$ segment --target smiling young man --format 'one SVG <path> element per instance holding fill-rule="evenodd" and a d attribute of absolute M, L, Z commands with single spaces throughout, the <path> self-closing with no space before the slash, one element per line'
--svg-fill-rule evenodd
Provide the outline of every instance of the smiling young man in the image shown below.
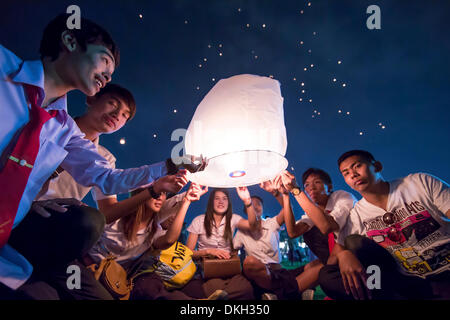
<path fill-rule="evenodd" d="M 180 178 L 173 175 L 164 177 L 168 172 L 165 163 L 122 170 L 112 168 L 107 160 L 98 154 L 96 146 L 87 139 L 67 112 L 66 95 L 69 91 L 80 90 L 88 96 L 93 96 L 110 81 L 113 73 L 119 62 L 119 51 L 111 36 L 101 27 L 89 20 L 81 18 L 82 29 L 68 30 L 66 24 L 69 14 L 62 14 L 50 22 L 44 31 L 40 46 L 41 60 L 33 61 L 23 61 L 4 47 L 0 46 L 0 121 L 0 205 L 2 209 L 0 213 L 0 295 L 16 290 L 24 294 L 26 298 L 56 299 L 55 289 L 44 282 L 42 276 L 34 267 L 45 269 L 66 264 L 89 250 L 103 231 L 104 217 L 95 209 L 83 206 L 75 200 L 33 201 L 43 185 L 60 164 L 80 185 L 99 187 L 104 194 L 123 193 L 140 186 L 149 184 L 160 178 L 152 191 L 156 194 L 163 191 L 177 192 L 182 186 Z M 65 213 L 61 215 L 55 214 L 46 221 L 40 221 L 36 211 L 44 208 Z"/>
<path fill-rule="evenodd" d="M 357 199 L 351 193 L 341 190 L 334 191 L 331 179 L 328 173 L 323 170 L 316 168 L 309 168 L 302 174 L 302 180 L 305 192 L 298 187 L 294 176 L 286 171 L 282 175 L 282 182 L 286 189 L 292 193 L 299 204 L 306 214 L 296 222 L 292 211 L 286 210 L 285 223 L 289 237 L 294 238 L 303 235 L 305 241 L 309 248 L 319 259 L 324 264 L 326 264 L 331 252 L 334 248 L 335 241 L 346 222 L 350 211 Z"/>
<path fill-rule="evenodd" d="M 342 249 L 337 255 L 337 264 L 329 265 L 322 269 L 320 276 L 320 282 L 323 290 L 330 296 L 337 299 L 359 299 L 370 298 L 395 299 L 418 298 L 429 299 L 437 297 L 449 298 L 450 286 L 450 190 L 447 183 L 431 175 L 423 173 L 416 173 L 389 182 L 384 180 L 381 174 L 383 167 L 369 152 L 362 150 L 353 150 L 343 154 L 338 161 L 339 168 L 347 184 L 363 197 L 351 211 L 349 220 L 338 240 Z M 366 269 L 372 265 L 379 266 L 381 281 L 378 289 L 368 290 Z"/>
<path fill-rule="evenodd" d="M 85 139 L 92 141 L 97 148 L 98 153 L 110 163 L 111 167 L 115 168 L 116 158 L 106 148 L 99 144 L 100 135 L 113 133 L 119 130 L 130 120 L 134 117 L 136 110 L 136 104 L 133 95 L 126 89 L 116 84 L 108 83 L 105 88 L 102 88 L 96 95 L 86 98 L 87 111 L 82 115 L 74 119 L 81 132 L 85 134 Z M 59 167 L 55 172 L 52 178 L 48 179 L 36 198 L 38 200 L 43 200 L 69 198 L 74 198 L 81 201 L 87 194 L 92 189 L 93 198 L 100 203 L 106 199 L 116 199 L 115 195 L 104 195 L 98 187 L 85 186 L 78 184 L 68 172 Z"/>

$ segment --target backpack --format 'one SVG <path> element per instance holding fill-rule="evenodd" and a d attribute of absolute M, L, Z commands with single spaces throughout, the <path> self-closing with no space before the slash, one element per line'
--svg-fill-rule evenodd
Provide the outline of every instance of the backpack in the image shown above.
<path fill-rule="evenodd" d="M 193 253 L 190 249 L 180 242 L 176 241 L 170 248 L 160 251 L 160 256 L 158 262 L 151 268 L 140 273 L 141 274 L 148 272 L 155 272 L 161 279 L 167 289 L 177 289 L 182 287 L 188 283 L 193 277 L 197 269 L 197 268 L 192 258 Z"/>

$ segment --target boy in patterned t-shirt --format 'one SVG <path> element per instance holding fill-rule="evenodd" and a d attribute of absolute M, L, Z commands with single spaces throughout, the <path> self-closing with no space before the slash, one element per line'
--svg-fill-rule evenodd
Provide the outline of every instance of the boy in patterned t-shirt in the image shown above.
<path fill-rule="evenodd" d="M 354 150 L 344 153 L 338 160 L 339 168 L 347 184 L 363 197 L 350 212 L 350 216 L 344 231 L 340 235 L 338 241 L 342 249 L 336 256 L 337 264 L 324 267 L 321 272 L 319 281 L 325 292 L 333 298 L 342 299 L 354 298 L 358 299 L 371 298 L 422 298 L 427 299 L 446 296 L 450 290 L 450 190 L 448 184 L 429 174 L 417 173 L 389 182 L 385 181 L 381 175 L 382 165 L 368 151 Z M 368 278 L 365 270 L 370 266 L 379 266 L 379 284 L 375 277 Z"/>

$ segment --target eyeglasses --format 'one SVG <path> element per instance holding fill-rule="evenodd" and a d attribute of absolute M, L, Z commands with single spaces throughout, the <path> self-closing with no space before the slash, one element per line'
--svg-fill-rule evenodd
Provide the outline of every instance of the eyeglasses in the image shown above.
<path fill-rule="evenodd" d="M 391 212 L 386 212 L 382 217 L 383 222 L 390 227 L 387 233 L 388 238 L 392 241 L 397 242 L 399 242 L 402 238 L 402 234 L 400 230 L 398 230 L 395 226 L 391 226 L 396 222 L 396 218 L 395 215 Z"/>

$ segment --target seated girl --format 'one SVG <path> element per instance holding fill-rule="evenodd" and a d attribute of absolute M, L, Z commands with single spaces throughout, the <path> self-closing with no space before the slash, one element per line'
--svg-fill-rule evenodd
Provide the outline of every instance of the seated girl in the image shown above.
<path fill-rule="evenodd" d="M 186 214 L 191 202 L 199 200 L 201 196 L 207 192 L 207 188 L 203 188 L 192 182 L 184 197 L 178 211 L 169 228 L 165 232 L 158 222 L 157 215 L 166 200 L 166 194 L 163 193 L 142 203 L 134 213 L 119 219 L 107 225 L 99 241 L 90 251 L 88 256 L 94 263 L 99 264 L 101 260 L 111 254 L 117 257 L 116 261 L 130 274 L 139 274 L 140 271 L 148 269 L 158 261 L 160 251 L 169 248 L 179 237 Z M 204 298 L 204 292 L 199 292 L 194 297 L 186 295 L 182 290 L 176 290 L 170 291 L 165 288 L 161 279 L 154 273 L 145 273 L 133 279 L 133 288 L 129 299 L 178 299 L 187 300 L 195 298 Z M 140 189 L 133 192 L 134 195 L 146 189 Z"/>
<path fill-rule="evenodd" d="M 240 187 L 236 189 L 247 210 L 249 220 L 247 220 L 238 215 L 233 213 L 229 194 L 226 189 L 214 189 L 210 195 L 207 206 L 206 213 L 195 217 L 188 229 L 189 235 L 186 245 L 194 252 L 193 259 L 199 259 L 204 256 L 214 256 L 220 259 L 230 259 L 233 248 L 233 235 L 236 229 L 245 230 L 256 230 L 258 224 L 249 193 L 246 187 Z M 227 278 L 215 278 L 206 280 L 203 286 L 206 294 L 209 295 L 218 289 L 225 290 L 228 294 L 229 299 L 234 300 L 247 300 L 254 299 L 253 288 L 249 281 L 242 274 L 238 274 Z"/>

